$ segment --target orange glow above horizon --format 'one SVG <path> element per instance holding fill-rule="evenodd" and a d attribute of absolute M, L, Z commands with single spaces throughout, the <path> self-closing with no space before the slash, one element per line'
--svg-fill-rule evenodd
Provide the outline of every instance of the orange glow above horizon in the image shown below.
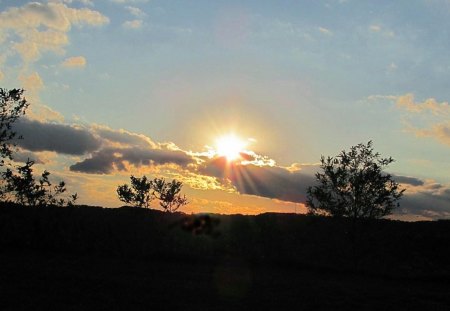
<path fill-rule="evenodd" d="M 241 153 L 245 151 L 244 149 L 247 145 L 247 142 L 246 142 L 237 136 L 233 134 L 229 134 L 224 136 L 219 137 L 216 141 L 216 148 L 215 150 L 217 155 L 224 157 L 230 162 L 238 159 L 241 157 Z"/>

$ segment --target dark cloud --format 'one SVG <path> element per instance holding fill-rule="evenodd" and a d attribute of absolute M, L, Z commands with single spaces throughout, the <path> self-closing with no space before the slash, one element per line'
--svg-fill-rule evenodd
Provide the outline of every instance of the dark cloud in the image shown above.
<path fill-rule="evenodd" d="M 420 186 L 424 185 L 424 181 L 420 179 L 413 177 L 404 176 L 394 175 L 393 178 L 396 182 L 403 184 L 406 184 L 414 186 Z"/>
<path fill-rule="evenodd" d="M 211 159 L 199 156 L 195 158 L 183 151 L 174 149 L 171 144 L 156 144 L 146 136 L 128 132 L 124 130 L 115 130 L 102 126 L 80 127 L 64 124 L 45 123 L 26 119 L 22 119 L 14 125 L 14 130 L 25 138 L 16 142 L 22 150 L 15 154 L 16 161 L 25 161 L 29 158 L 39 162 L 43 161 L 32 151 L 52 151 L 65 154 L 74 155 L 90 154 L 90 157 L 72 165 L 69 170 L 94 174 L 109 174 L 117 170 L 125 170 L 128 163 L 137 167 L 154 165 L 175 164 L 181 167 L 190 169 L 198 174 L 216 177 L 224 182 L 229 181 L 240 193 L 294 202 L 305 203 L 307 187 L 315 184 L 314 174 L 320 167 L 313 165 L 294 165 L 289 169 L 282 167 L 266 165 L 262 166 L 251 164 L 244 165 L 233 163 L 227 163 L 226 159 L 222 157 Z M 408 188 L 400 202 L 401 206 L 395 212 L 399 214 L 412 214 L 435 218 L 450 217 L 450 189 L 442 184 L 425 182 L 417 178 L 405 176 L 394 176 L 395 180 Z M 256 155 L 244 153 L 240 155 L 247 161 L 257 162 L 262 159 Z M 197 168 L 188 164 L 196 164 L 196 159 L 200 159 L 205 162 Z"/>
<path fill-rule="evenodd" d="M 159 149 L 135 148 L 106 148 L 92 154 L 91 158 L 86 159 L 71 166 L 69 170 L 87 173 L 102 174 L 108 174 L 115 170 L 125 170 L 125 161 L 137 167 L 144 166 L 154 165 L 175 164 L 184 167 L 191 163 L 196 162 L 193 158 L 184 152 L 179 150 Z"/>
<path fill-rule="evenodd" d="M 227 163 L 226 158 L 216 158 L 205 162 L 203 166 L 199 168 L 199 173 L 211 176 L 216 177 L 222 180 L 227 179 L 233 184 L 240 193 L 247 194 L 293 202 L 305 203 L 307 187 L 316 184 L 314 173 L 320 168 L 314 165 L 298 166 L 299 170 L 292 171 L 282 167 L 270 166 L 240 165 Z M 423 180 L 414 177 L 398 176 L 394 176 L 395 181 L 413 186 L 412 190 L 407 190 L 400 201 L 400 208 L 393 211 L 397 214 L 408 214 L 421 215 L 434 218 L 441 218 L 450 217 L 450 189 L 440 184 L 436 183 L 425 184 Z"/>
<path fill-rule="evenodd" d="M 108 150 L 102 150 L 95 153 L 89 158 L 70 166 L 70 170 L 80 172 L 94 174 L 107 174 L 111 173 L 114 169 L 114 164 L 121 161 L 117 159 L 113 152 L 111 152 Z M 123 167 L 119 167 L 120 170 Z"/>
<path fill-rule="evenodd" d="M 307 173 L 301 170 L 291 171 L 283 167 L 271 166 L 264 166 L 232 164 L 228 164 L 224 158 L 216 158 L 207 163 L 199 169 L 201 173 L 221 179 L 225 178 L 231 181 L 232 184 L 240 193 L 300 203 L 305 203 L 306 199 L 306 189 L 315 183 L 315 178 L 312 173 Z"/>
<path fill-rule="evenodd" d="M 114 130 L 107 127 L 103 127 L 97 126 L 94 130 L 96 134 L 102 138 L 114 143 L 136 146 L 148 146 L 155 147 L 156 145 L 149 139 L 143 135 L 140 135 L 123 130 Z"/>
<path fill-rule="evenodd" d="M 52 151 L 65 154 L 74 155 L 82 155 L 97 150 L 102 142 L 86 129 L 64 124 L 45 123 L 24 118 L 18 121 L 14 126 L 13 130 L 23 137 L 23 139 L 18 139 L 17 144 L 23 148 L 32 151 Z"/>
<path fill-rule="evenodd" d="M 15 162 L 20 162 L 24 163 L 30 160 L 34 161 L 37 164 L 41 164 L 45 163 L 39 156 L 32 152 L 20 150 L 15 152 L 13 158 Z"/>
<path fill-rule="evenodd" d="M 446 189 L 438 192 L 424 192 L 424 191 L 412 193 L 405 192 L 405 194 L 400 202 L 400 208 L 396 213 L 406 214 L 421 215 L 432 218 L 436 219 L 441 218 L 446 218 L 450 217 L 450 189 Z"/>

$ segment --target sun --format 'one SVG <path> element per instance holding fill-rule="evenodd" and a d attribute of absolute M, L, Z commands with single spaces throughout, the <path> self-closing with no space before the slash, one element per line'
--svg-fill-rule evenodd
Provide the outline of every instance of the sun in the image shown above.
<path fill-rule="evenodd" d="M 241 153 L 242 153 L 247 145 L 245 141 L 233 134 L 230 134 L 220 137 L 216 140 L 216 154 L 220 156 L 224 157 L 229 161 L 233 161 L 241 157 Z"/>

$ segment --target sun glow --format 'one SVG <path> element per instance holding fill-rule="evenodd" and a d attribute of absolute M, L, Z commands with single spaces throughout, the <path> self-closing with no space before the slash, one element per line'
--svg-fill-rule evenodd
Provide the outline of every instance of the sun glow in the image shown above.
<path fill-rule="evenodd" d="M 221 137 L 216 140 L 216 153 L 217 155 L 225 157 L 228 161 L 232 161 L 236 160 L 241 157 L 241 153 L 245 150 L 244 149 L 248 144 L 243 140 L 233 134 L 229 134 Z"/>

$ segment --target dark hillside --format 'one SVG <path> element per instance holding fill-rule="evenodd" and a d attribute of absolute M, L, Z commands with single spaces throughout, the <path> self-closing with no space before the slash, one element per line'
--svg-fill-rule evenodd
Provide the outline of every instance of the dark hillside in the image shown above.
<path fill-rule="evenodd" d="M 177 307 L 188 301 L 194 306 L 210 306 L 218 303 L 229 308 L 258 302 L 263 305 L 278 306 L 281 298 L 287 304 L 301 304 L 307 309 L 371 309 L 389 302 L 398 310 L 419 307 L 423 309 L 438 310 L 450 306 L 447 296 L 450 283 L 450 221 L 408 223 L 393 221 L 363 221 L 353 224 L 345 219 L 321 218 L 290 214 L 264 214 L 256 216 L 230 215 L 210 215 L 212 230 L 202 233 L 187 225 L 200 217 L 180 213 L 170 214 L 157 211 L 131 208 L 107 209 L 95 207 L 57 208 L 34 208 L 4 204 L 0 208 L 1 290 L 9 297 L 0 308 L 13 307 L 18 295 L 27 294 L 33 303 L 47 303 L 56 296 L 60 297 L 57 303 L 61 308 L 83 309 L 87 307 L 133 308 L 159 303 Z M 22 301 L 19 306 L 26 309 L 31 306 Z M 77 305 L 74 295 L 79 297 L 81 305 Z"/>

